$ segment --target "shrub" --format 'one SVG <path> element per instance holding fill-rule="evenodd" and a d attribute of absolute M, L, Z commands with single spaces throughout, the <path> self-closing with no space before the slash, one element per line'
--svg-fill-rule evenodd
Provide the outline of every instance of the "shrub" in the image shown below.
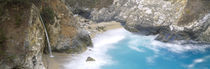
<path fill-rule="evenodd" d="M 6 38 L 4 33 L 0 28 L 0 46 L 6 39 Z"/>
<path fill-rule="evenodd" d="M 46 7 L 42 9 L 41 15 L 43 19 L 44 22 L 46 23 L 50 23 L 50 24 L 54 23 L 54 18 L 55 14 L 52 8 L 48 7 Z"/>
<path fill-rule="evenodd" d="M 20 27 L 22 19 L 21 20 L 21 16 L 17 15 L 15 17 L 16 21 L 15 25 L 17 26 L 15 27 Z"/>
<path fill-rule="evenodd" d="M 2 54 L 3 55 L 4 55 L 4 51 L 3 48 L 4 50 L 3 43 L 6 39 L 5 36 L 2 36 L 3 31 L 2 33 L 0 30 L 0 59 Z"/>
<path fill-rule="evenodd" d="M 81 8 L 81 7 L 88 8 L 99 8 L 99 9 L 104 7 L 108 7 L 108 6 L 112 5 L 113 1 L 114 0 L 67 0 L 67 2 L 71 7 L 78 8 L 78 7 Z"/>
<path fill-rule="evenodd" d="M 30 2 L 30 0 L 0 0 L 0 3 L 4 3 L 17 4 L 29 4 Z"/>
<path fill-rule="evenodd" d="M 4 12 L 1 6 L 0 8 L 0 16 L 2 16 Z"/>
<path fill-rule="evenodd" d="M 190 14 L 192 12 L 188 9 L 185 10 L 186 14 Z"/>

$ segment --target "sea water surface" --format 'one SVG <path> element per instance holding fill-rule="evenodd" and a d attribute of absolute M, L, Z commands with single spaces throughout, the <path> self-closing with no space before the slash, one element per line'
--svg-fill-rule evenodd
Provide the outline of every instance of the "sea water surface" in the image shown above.
<path fill-rule="evenodd" d="M 116 29 L 108 31 L 98 35 L 93 39 L 94 47 L 95 48 L 90 48 L 89 50 L 84 53 L 77 55 L 74 56 L 71 61 L 70 61 L 64 65 L 64 69 L 210 69 L 210 45 L 202 45 L 198 46 L 191 44 L 183 45 L 177 44 L 163 43 L 155 40 L 153 39 L 157 36 L 145 36 L 133 34 L 129 32 L 122 28 L 123 29 Z M 87 57 L 91 57 L 95 59 L 97 61 L 87 62 L 86 61 Z"/>

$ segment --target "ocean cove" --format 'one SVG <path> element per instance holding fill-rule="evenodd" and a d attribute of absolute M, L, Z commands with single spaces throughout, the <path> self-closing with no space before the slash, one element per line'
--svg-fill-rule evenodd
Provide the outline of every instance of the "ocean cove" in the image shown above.
<path fill-rule="evenodd" d="M 137 35 L 129 32 L 124 29 L 114 29 L 98 35 L 93 39 L 94 47 L 94 48 L 89 50 L 84 53 L 79 55 L 75 55 L 75 59 L 73 59 L 70 63 L 65 65 L 66 69 L 70 68 L 68 67 L 72 67 L 75 69 L 208 69 L 210 66 L 210 62 L 209 64 L 210 58 L 209 51 L 207 51 L 210 46 L 208 45 L 197 46 L 192 44 L 188 44 L 184 45 L 179 44 L 165 43 L 154 40 L 156 36 L 147 36 Z M 97 61 L 89 62 L 85 62 L 85 61 L 89 56 L 95 59 Z"/>

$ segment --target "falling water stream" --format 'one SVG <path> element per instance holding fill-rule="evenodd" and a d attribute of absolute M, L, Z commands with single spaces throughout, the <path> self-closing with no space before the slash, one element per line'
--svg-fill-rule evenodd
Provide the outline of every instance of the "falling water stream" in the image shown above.
<path fill-rule="evenodd" d="M 48 48 L 50 56 L 50 57 L 54 57 L 52 54 L 51 45 L 49 39 L 49 38 L 46 27 L 41 16 L 40 15 L 40 19 L 43 25 L 45 31 L 46 39 L 47 37 Z"/>

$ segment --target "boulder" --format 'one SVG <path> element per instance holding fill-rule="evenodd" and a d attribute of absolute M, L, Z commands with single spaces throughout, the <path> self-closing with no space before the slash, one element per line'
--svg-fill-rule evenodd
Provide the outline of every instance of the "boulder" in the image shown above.
<path fill-rule="evenodd" d="M 94 58 L 90 57 L 89 56 L 86 60 L 86 62 L 92 61 L 96 61 Z"/>

